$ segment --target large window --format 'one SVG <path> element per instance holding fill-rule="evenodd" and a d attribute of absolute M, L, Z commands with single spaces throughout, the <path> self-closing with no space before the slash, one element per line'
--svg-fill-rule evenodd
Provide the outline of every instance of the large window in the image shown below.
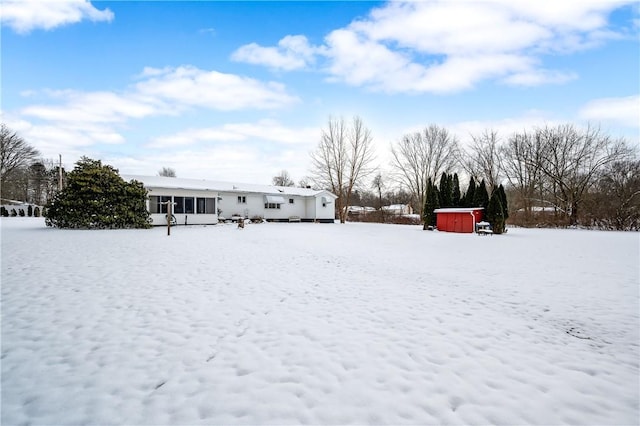
<path fill-rule="evenodd" d="M 246 196 L 238 196 L 237 198 L 237 202 L 240 204 L 246 204 L 247 200 L 246 202 Z"/>
<path fill-rule="evenodd" d="M 181 214 L 194 214 L 194 197 L 174 197 L 174 213 Z"/>
<path fill-rule="evenodd" d="M 168 196 L 150 196 L 150 213 L 167 213 L 167 201 L 173 201 L 172 212 L 176 214 L 216 214 L 216 202 L 215 198 L 174 197 Z"/>
<path fill-rule="evenodd" d="M 165 213 L 166 215 L 167 209 L 167 202 L 171 201 L 171 196 L 150 196 L 150 213 Z"/>
<path fill-rule="evenodd" d="M 279 209 L 281 208 L 281 204 L 275 203 L 265 203 L 265 209 Z"/>
<path fill-rule="evenodd" d="M 215 202 L 215 198 L 197 198 L 196 202 L 197 208 L 197 214 L 216 214 Z"/>

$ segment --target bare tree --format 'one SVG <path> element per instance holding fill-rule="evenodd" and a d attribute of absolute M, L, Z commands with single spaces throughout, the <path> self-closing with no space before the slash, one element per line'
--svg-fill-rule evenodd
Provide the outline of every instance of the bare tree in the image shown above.
<path fill-rule="evenodd" d="M 442 172 L 448 172 L 453 169 L 457 161 L 459 148 L 457 139 L 444 128 L 435 125 L 431 125 L 420 132 L 404 135 L 401 140 L 391 147 L 392 159 L 391 165 L 395 171 L 396 177 L 400 184 L 407 188 L 412 195 L 414 201 L 414 205 L 421 215 L 426 195 L 427 182 L 430 177 L 434 182 Z"/>
<path fill-rule="evenodd" d="M 479 181 L 484 179 L 490 193 L 495 188 L 499 187 L 502 169 L 499 152 L 499 145 L 500 141 L 497 131 L 492 130 L 485 130 L 481 135 L 471 135 L 472 141 L 471 145 L 465 152 L 461 163 L 467 173 Z"/>
<path fill-rule="evenodd" d="M 543 174 L 550 180 L 557 203 L 563 206 L 568 215 L 570 225 L 576 225 L 578 221 L 578 212 L 585 194 L 596 182 L 600 172 L 609 164 L 623 159 L 630 153 L 623 140 L 614 141 L 609 136 L 602 133 L 599 128 L 590 125 L 584 129 L 578 129 L 571 125 L 561 125 L 553 128 L 548 127 L 537 129 L 535 137 L 540 145 L 541 157 L 538 166 Z"/>
<path fill-rule="evenodd" d="M 170 177 L 174 178 L 177 176 L 176 173 L 175 169 L 168 167 L 162 167 L 162 169 L 158 171 L 158 176 L 166 177 Z"/>
<path fill-rule="evenodd" d="M 347 210 L 352 193 L 357 184 L 373 172 L 371 165 L 373 158 L 373 152 L 371 132 L 364 125 L 360 117 L 354 117 L 350 125 L 342 118 L 338 119 L 330 118 L 326 129 L 323 129 L 321 139 L 317 148 L 311 155 L 314 178 L 319 186 L 330 189 L 337 196 L 336 203 L 336 209 L 341 223 L 345 223 L 347 215 Z"/>
<path fill-rule="evenodd" d="M 3 194 L 10 192 L 8 187 L 11 183 L 12 175 L 25 174 L 28 167 L 36 160 L 39 155 L 39 151 L 29 145 L 26 141 L 15 132 L 10 129 L 3 123 L 0 126 L 0 192 Z"/>
<path fill-rule="evenodd" d="M 291 187 L 295 185 L 294 181 L 291 178 L 287 170 L 281 170 L 279 174 L 273 177 L 272 181 L 274 186 L 276 186 Z"/>
<path fill-rule="evenodd" d="M 544 178 L 539 165 L 542 160 L 542 145 L 534 133 L 525 132 L 515 133 L 508 139 L 507 143 L 499 148 L 503 170 L 510 186 L 515 192 L 516 198 L 514 206 L 519 206 L 524 212 L 525 223 L 532 219 L 532 207 L 544 204 Z"/>

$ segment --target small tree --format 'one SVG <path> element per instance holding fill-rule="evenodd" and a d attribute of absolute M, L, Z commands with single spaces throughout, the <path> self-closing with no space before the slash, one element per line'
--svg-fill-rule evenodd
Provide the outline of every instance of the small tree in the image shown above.
<path fill-rule="evenodd" d="M 158 176 L 165 177 L 171 177 L 175 178 L 177 176 L 176 173 L 175 169 L 168 167 L 162 167 L 162 169 L 158 172 Z"/>
<path fill-rule="evenodd" d="M 0 216 L 4 217 L 8 217 L 9 214 L 7 210 L 4 206 L 1 206 L 0 209 Z"/>
<path fill-rule="evenodd" d="M 439 202 L 439 197 L 438 190 L 429 177 L 427 184 L 427 191 L 425 200 L 425 204 L 423 210 L 424 229 L 427 230 L 430 226 L 435 227 L 437 223 L 437 216 L 434 212 L 434 210 L 440 207 Z"/>
<path fill-rule="evenodd" d="M 440 184 L 438 189 L 439 199 L 440 206 L 444 208 L 453 207 L 453 203 L 452 199 L 453 197 L 452 178 L 446 172 L 441 174 Z"/>
<path fill-rule="evenodd" d="M 486 185 L 484 179 L 480 182 L 480 185 L 476 187 L 473 199 L 473 205 L 470 207 L 481 207 L 486 209 L 488 205 L 489 199 L 488 190 L 487 192 Z"/>
<path fill-rule="evenodd" d="M 473 206 L 474 196 L 475 198 L 476 185 L 475 181 L 473 177 L 470 177 L 470 180 L 468 185 L 467 190 L 463 198 L 463 200 L 461 200 L 461 206 L 464 207 L 475 207 Z"/>
<path fill-rule="evenodd" d="M 291 187 L 292 187 L 296 184 L 294 182 L 291 178 L 287 170 L 281 170 L 280 173 L 272 178 L 272 182 L 274 186 Z"/>
<path fill-rule="evenodd" d="M 500 184 L 498 188 L 498 192 L 503 210 L 503 214 L 505 222 L 505 223 L 509 216 L 508 205 L 506 193 L 502 184 Z"/>
<path fill-rule="evenodd" d="M 33 206 L 31 205 L 29 205 L 27 209 L 27 215 L 28 217 L 32 217 L 33 215 Z"/>
<path fill-rule="evenodd" d="M 15 208 L 12 208 L 11 211 L 11 217 L 17 217 L 17 212 Z"/>
<path fill-rule="evenodd" d="M 21 217 L 25 217 L 25 213 L 24 209 L 19 209 L 19 216 Z"/>
<path fill-rule="evenodd" d="M 504 213 L 503 207 L 500 201 L 501 197 L 497 188 L 492 192 L 492 193 L 486 209 L 485 216 L 486 220 L 490 223 L 494 234 L 501 234 L 504 232 L 505 222 Z"/>
<path fill-rule="evenodd" d="M 461 193 L 460 189 L 459 180 L 457 173 L 454 173 L 452 183 L 452 206 L 455 207 L 460 207 L 461 205 Z"/>
<path fill-rule="evenodd" d="M 146 208 L 146 201 L 147 192 L 141 183 L 136 181 L 126 182 L 120 177 L 117 170 L 96 160 L 83 157 L 76 165 L 73 171 L 67 176 L 67 185 L 62 191 L 58 192 L 54 198 L 46 207 L 46 215 L 49 225 L 62 228 L 150 228 L 148 221 L 149 213 Z"/>
<path fill-rule="evenodd" d="M 34 217 L 40 217 L 40 209 L 37 205 L 34 209 Z"/>

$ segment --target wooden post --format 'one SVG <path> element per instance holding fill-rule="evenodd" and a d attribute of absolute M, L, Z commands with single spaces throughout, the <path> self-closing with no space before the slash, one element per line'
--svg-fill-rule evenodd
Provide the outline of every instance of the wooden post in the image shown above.
<path fill-rule="evenodd" d="M 167 206 L 167 211 L 166 215 L 167 219 L 167 235 L 170 236 L 171 223 L 172 211 L 172 205 L 175 204 L 168 200 L 168 201 L 160 203 L 161 204 L 166 204 Z"/>

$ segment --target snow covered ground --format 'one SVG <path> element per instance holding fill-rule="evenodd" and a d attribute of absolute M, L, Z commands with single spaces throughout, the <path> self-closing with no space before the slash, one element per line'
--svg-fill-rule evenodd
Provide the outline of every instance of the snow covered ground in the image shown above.
<path fill-rule="evenodd" d="M 511 229 L 507 235 L 488 237 L 422 231 L 419 227 L 357 223 L 343 225 L 291 224 L 258 224 L 239 230 L 233 225 L 176 227 L 168 238 L 165 229 L 109 231 L 70 231 L 45 228 L 42 219 L 2 218 L 2 424 L 604 424 L 639 424 L 639 405 L 639 234 L 572 230 Z"/>

